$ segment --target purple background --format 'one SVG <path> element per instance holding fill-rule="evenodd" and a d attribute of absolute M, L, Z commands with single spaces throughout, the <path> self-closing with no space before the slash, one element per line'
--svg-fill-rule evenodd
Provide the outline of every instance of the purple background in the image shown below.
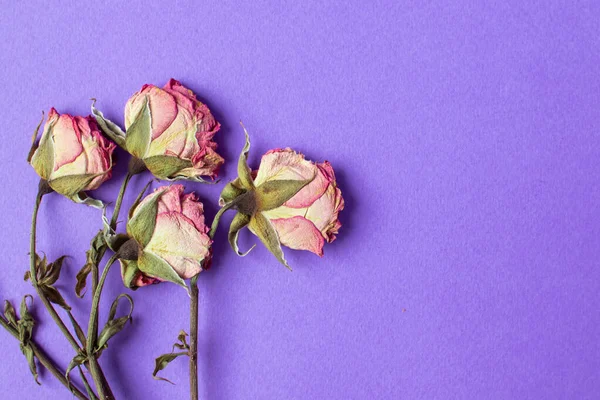
<path fill-rule="evenodd" d="M 114 2 L 104 7 L 63 2 L 2 2 L 0 9 L 1 121 L 2 218 L 0 299 L 16 301 L 33 290 L 22 278 L 28 264 L 29 223 L 37 179 L 25 160 L 32 131 L 44 110 L 54 105 L 61 112 L 88 114 L 91 96 L 108 116 L 122 124 L 124 103 L 145 83 L 163 84 L 173 76 L 196 91 L 224 126 L 216 138 L 227 162 L 222 174 L 225 182 L 235 177 L 234 161 L 244 142 L 238 122 L 242 118 L 252 136 L 251 163 L 256 167 L 262 153 L 271 148 L 291 146 L 315 160 L 329 159 L 335 168 L 346 202 L 339 239 L 326 247 L 323 259 L 306 252 L 285 252 L 295 272 L 287 272 L 262 246 L 242 260 L 229 250 L 223 228 L 216 238 L 214 268 L 200 276 L 200 391 L 202 399 L 474 399 L 597 398 L 600 387 L 600 243 L 599 204 L 600 4 L 592 1 L 458 2 L 425 5 L 421 2 L 217 2 L 165 2 L 161 6 L 139 2 Z M 188 329 L 187 294 L 174 285 L 164 284 L 131 293 L 136 303 L 134 324 L 113 340 L 101 360 L 120 399 L 184 399 L 188 397 L 187 360 L 178 359 L 162 374 L 178 383 L 174 386 L 152 379 L 153 359 L 169 350 L 180 329 Z M 90 238 L 100 226 L 100 213 L 52 194 L 43 203 L 39 225 L 39 248 L 51 257 L 71 254 L 60 284 L 82 321 L 89 309 L 90 296 L 77 302 L 71 290 Z M 42 373 L 42 388 L 35 386 L 15 340 L 0 330 L 0 391 L 2 399 L 70 398 L 48 373 Z M 37 341 L 64 365 L 74 354 L 37 301 Z M 205 201 L 208 218 L 212 219 L 221 185 L 186 184 Z M 94 194 L 108 201 L 114 199 L 126 164 L 123 152 L 114 179 Z M 105 292 L 104 311 L 118 293 L 125 291 L 115 269 Z M 135 178 L 125 201 L 128 206 L 149 176 Z M 246 230 L 241 245 L 257 242 Z"/>

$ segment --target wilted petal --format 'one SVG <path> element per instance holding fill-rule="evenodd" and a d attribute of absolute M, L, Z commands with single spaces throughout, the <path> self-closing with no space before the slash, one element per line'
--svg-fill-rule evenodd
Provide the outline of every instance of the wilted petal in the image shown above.
<path fill-rule="evenodd" d="M 152 238 L 144 250 L 147 250 L 159 256 L 169 263 L 182 279 L 187 279 L 198 274 L 202 269 L 200 263 L 209 255 L 210 238 L 204 233 L 199 232 L 191 221 L 181 213 L 172 212 L 159 214 L 157 217 L 155 229 Z"/>
<path fill-rule="evenodd" d="M 321 233 L 312 222 L 300 216 L 290 218 L 270 220 L 278 234 L 280 240 L 283 245 L 292 249 L 303 250 L 308 250 L 320 256 L 323 256 L 323 251 L 324 239 Z"/>

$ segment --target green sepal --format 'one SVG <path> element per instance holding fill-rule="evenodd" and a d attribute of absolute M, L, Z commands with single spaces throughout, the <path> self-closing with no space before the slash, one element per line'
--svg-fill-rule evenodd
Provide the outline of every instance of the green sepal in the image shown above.
<path fill-rule="evenodd" d="M 219 204 L 222 208 L 225 204 L 229 203 L 238 197 L 246 192 L 246 191 L 242 186 L 239 178 L 236 178 L 235 180 L 226 184 L 222 191 L 219 200 Z"/>
<path fill-rule="evenodd" d="M 189 160 L 183 159 L 173 156 L 160 155 L 158 156 L 154 156 L 143 159 L 143 162 L 151 173 L 158 178 L 164 180 L 175 179 L 178 173 L 184 169 L 193 167 L 193 163 Z"/>
<path fill-rule="evenodd" d="M 96 99 L 92 99 L 91 111 L 97 122 L 102 131 L 111 139 L 122 148 L 125 148 L 125 140 L 126 136 L 122 129 L 116 124 L 109 120 L 104 117 L 103 113 L 96 109 L 95 106 Z"/>
<path fill-rule="evenodd" d="M 30 163 L 36 170 L 40 174 L 41 178 L 48 180 L 52 173 L 54 166 L 54 140 L 51 131 L 55 123 L 53 123 L 45 128 L 49 131 L 46 135 L 42 134 L 38 147 L 31 156 Z M 40 165 L 40 169 L 34 167 Z"/>
<path fill-rule="evenodd" d="M 250 190 L 254 189 L 254 184 L 253 179 L 251 175 L 251 170 L 247 163 L 248 154 L 250 149 L 250 140 L 249 135 L 244 125 L 240 122 L 245 134 L 245 144 L 239 157 L 238 164 L 238 177 L 243 188 Z"/>
<path fill-rule="evenodd" d="M 111 338 L 122 330 L 127 322 L 133 322 L 132 315 L 134 308 L 133 298 L 126 294 L 120 294 L 113 302 L 110 309 L 108 319 L 106 324 L 98 336 L 97 348 L 95 352 L 101 351 L 103 349 L 108 346 L 109 339 Z M 121 298 L 126 298 L 129 302 L 131 306 L 129 312 L 126 316 L 115 318 L 118 304 Z"/>
<path fill-rule="evenodd" d="M 92 174 L 70 175 L 60 177 L 49 181 L 50 186 L 57 192 L 62 194 L 70 198 L 76 195 L 85 190 L 86 187 L 96 178 L 105 174 L 106 173 L 98 173 L 96 174 Z"/>
<path fill-rule="evenodd" d="M 255 194 L 256 198 L 257 211 L 265 211 L 277 208 L 296 195 L 301 189 L 314 180 L 314 176 L 309 180 L 273 180 L 265 182 L 256 188 Z"/>
<path fill-rule="evenodd" d="M 151 277 L 157 278 L 177 284 L 185 288 L 189 296 L 189 289 L 184 281 L 171 266 L 165 260 L 158 256 L 147 251 L 142 251 L 138 260 L 137 263 L 138 268 L 145 274 Z"/>
<path fill-rule="evenodd" d="M 133 290 L 138 289 L 134 282 L 138 275 L 141 273 L 138 267 L 136 260 L 129 260 L 119 259 L 121 267 L 121 273 L 124 285 L 126 287 Z"/>
<path fill-rule="evenodd" d="M 150 180 L 144 187 L 140 192 L 132 204 L 128 212 L 128 218 L 131 219 L 132 214 L 135 209 L 140 203 L 149 186 L 150 186 L 153 180 Z"/>
<path fill-rule="evenodd" d="M 242 257 L 247 255 L 255 246 L 254 244 L 250 249 L 243 253 L 239 252 L 238 242 L 237 244 L 238 239 L 239 231 L 248 225 L 252 217 L 238 212 L 234 217 L 230 226 L 228 235 L 228 239 L 231 246 L 238 256 Z"/>
<path fill-rule="evenodd" d="M 155 191 L 147 201 L 143 204 L 139 203 L 130 212 L 131 216 L 127 224 L 127 233 L 138 242 L 143 249 L 151 240 L 156 224 L 156 217 L 158 210 L 158 202 L 164 191 Z"/>
<path fill-rule="evenodd" d="M 73 201 L 80 204 L 85 204 L 85 205 L 93 207 L 97 209 L 103 209 L 106 205 L 100 200 L 89 197 L 85 192 L 80 192 L 69 198 Z"/>
<path fill-rule="evenodd" d="M 133 122 L 126 131 L 125 144 L 126 150 L 134 156 L 142 160 L 147 153 L 150 142 L 151 136 L 151 117 L 148 97 L 145 96 L 141 107 Z"/>
<path fill-rule="evenodd" d="M 262 213 L 258 212 L 252 216 L 249 224 L 249 228 L 261 241 L 274 256 L 287 268 L 291 271 L 292 270 L 285 259 L 281 246 L 278 235 L 271 223 Z"/>
<path fill-rule="evenodd" d="M 33 155 L 38 147 L 39 144 L 37 140 L 37 137 L 39 133 L 39 130 L 44 120 L 44 113 L 42 110 L 42 117 L 40 121 L 34 131 L 32 138 L 32 144 L 29 153 L 28 152 L 27 162 L 30 163 L 33 156 Z"/>

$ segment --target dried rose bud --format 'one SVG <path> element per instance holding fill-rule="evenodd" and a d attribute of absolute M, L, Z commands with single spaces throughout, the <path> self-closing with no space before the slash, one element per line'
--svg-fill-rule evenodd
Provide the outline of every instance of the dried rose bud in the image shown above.
<path fill-rule="evenodd" d="M 219 211 L 218 218 L 227 209 L 232 208 L 238 211 L 233 220 L 229 232 L 229 240 L 232 247 L 241 256 L 237 244 L 238 231 L 247 226 L 280 261 L 289 268 L 283 256 L 281 245 L 294 249 L 308 250 L 322 257 L 324 243 L 333 241 L 341 225 L 338 219 L 338 214 L 344 207 L 344 201 L 336 182 L 334 172 L 329 162 L 317 164 L 305 159 L 303 155 L 288 148 L 268 151 L 263 157 L 258 171 L 251 173 L 246 161 L 249 148 L 249 140 L 246 132 L 247 141 L 238 164 L 238 178 L 226 186 L 222 192 L 219 203 L 223 208 Z"/>
<path fill-rule="evenodd" d="M 153 85 L 146 84 L 128 100 L 125 109 L 125 132 L 108 120 L 92 104 L 92 111 L 103 131 L 122 147 L 138 159 L 142 160 L 151 173 L 160 179 L 169 180 L 183 179 L 201 181 L 201 176 L 215 177 L 224 160 L 216 151 L 217 145 L 213 140 L 215 133 L 220 129 L 220 125 L 215 119 L 206 105 L 198 101 L 194 93 L 172 78 L 162 89 Z"/>
<path fill-rule="evenodd" d="M 34 136 L 34 143 L 28 160 L 42 179 L 46 180 L 51 188 L 76 202 L 83 203 L 101 208 L 102 202 L 88 197 L 82 192 L 96 189 L 105 181 L 111 177 L 112 161 L 112 154 L 116 145 L 103 137 L 94 119 L 90 116 L 86 117 L 74 116 L 67 114 L 58 114 L 55 109 L 51 108 L 40 139 L 37 143 L 37 130 Z"/>
<path fill-rule="evenodd" d="M 202 205 L 193 193 L 183 195 L 184 188 L 181 184 L 158 188 L 131 209 L 127 226 L 127 233 L 134 242 L 127 242 L 119 250 L 122 274 L 126 286 L 133 288 L 161 281 L 169 281 L 185 286 L 184 279 L 188 279 L 199 274 L 210 257 L 211 240 L 207 234 L 208 228 L 205 224 Z M 125 247 L 133 243 L 132 249 Z"/>

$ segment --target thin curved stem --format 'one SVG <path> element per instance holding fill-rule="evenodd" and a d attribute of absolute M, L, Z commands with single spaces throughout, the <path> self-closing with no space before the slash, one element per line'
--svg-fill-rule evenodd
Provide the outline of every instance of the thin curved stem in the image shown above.
<path fill-rule="evenodd" d="M 82 392 L 71 384 L 68 383 L 65 377 L 65 372 L 61 371 L 49 357 L 39 348 L 35 345 L 30 338 L 29 344 L 35 356 L 39 361 L 52 375 L 58 379 L 60 383 L 66 387 L 78 400 L 88 400 L 88 397 Z M 7 322 L 7 321 L 0 317 L 0 325 L 4 328 L 14 337 L 19 340 L 19 332 Z"/>
<path fill-rule="evenodd" d="M 95 354 L 98 331 L 98 313 L 100 300 L 103 287 L 110 269 L 117 259 L 117 255 L 115 253 L 108 261 L 99 279 L 97 287 L 93 297 L 89 323 L 88 328 L 88 334 L 86 346 L 86 355 L 87 353 L 91 373 L 97 388 L 99 397 L 101 400 L 110 399 L 114 399 L 109 387 L 105 385 L 105 380 L 101 373 L 101 369 Z"/>
<path fill-rule="evenodd" d="M 40 205 L 45 192 L 40 186 L 40 188 L 37 195 L 32 217 L 30 240 L 30 278 L 33 286 L 45 307 L 57 325 L 69 342 L 73 348 L 77 351 L 81 348 L 50 302 L 45 295 L 40 289 L 37 282 L 36 269 L 36 237 L 37 217 Z"/>

